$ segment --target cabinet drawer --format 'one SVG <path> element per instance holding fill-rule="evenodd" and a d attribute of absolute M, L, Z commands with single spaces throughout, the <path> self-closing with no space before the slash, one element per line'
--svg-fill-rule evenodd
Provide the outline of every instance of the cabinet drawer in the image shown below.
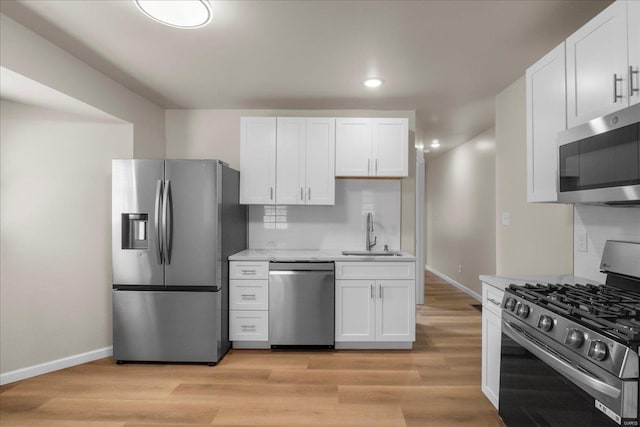
<path fill-rule="evenodd" d="M 501 310 L 500 306 L 504 295 L 504 291 L 496 288 L 483 282 L 483 299 L 482 304 L 483 308 L 491 311 L 501 317 Z"/>
<path fill-rule="evenodd" d="M 268 279 L 269 263 L 257 261 L 258 262 L 242 261 L 232 261 L 230 264 L 230 279 Z"/>
<path fill-rule="evenodd" d="M 391 279 L 415 279 L 415 262 L 336 262 L 335 267 L 335 271 L 336 279 L 374 279 L 378 280 Z"/>
<path fill-rule="evenodd" d="M 231 341 L 268 341 L 268 311 L 234 311 L 230 311 L 229 333 Z"/>
<path fill-rule="evenodd" d="M 230 310 L 268 310 L 268 280 L 239 280 L 230 280 Z"/>

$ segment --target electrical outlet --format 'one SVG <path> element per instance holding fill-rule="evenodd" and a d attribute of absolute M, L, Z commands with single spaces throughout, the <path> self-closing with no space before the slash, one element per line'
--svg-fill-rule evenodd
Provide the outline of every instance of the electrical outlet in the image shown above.
<path fill-rule="evenodd" d="M 576 234 L 576 242 L 578 251 L 584 252 L 588 252 L 588 239 L 586 231 L 582 230 L 584 231 L 577 231 Z"/>
<path fill-rule="evenodd" d="M 458 273 L 462 273 L 462 265 L 459 265 L 458 268 Z"/>

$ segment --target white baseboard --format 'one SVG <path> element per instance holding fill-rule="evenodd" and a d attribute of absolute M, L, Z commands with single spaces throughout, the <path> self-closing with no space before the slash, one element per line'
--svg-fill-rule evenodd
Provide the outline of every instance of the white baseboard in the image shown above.
<path fill-rule="evenodd" d="M 0 385 L 4 385 L 51 372 L 85 363 L 107 357 L 112 356 L 113 350 L 112 346 L 94 350 L 39 364 L 0 374 Z"/>
<path fill-rule="evenodd" d="M 453 286 L 457 288 L 466 293 L 478 301 L 482 303 L 482 296 L 476 292 L 472 290 L 444 274 L 438 271 L 427 265 L 425 265 L 425 270 L 427 270 L 449 283 Z"/>

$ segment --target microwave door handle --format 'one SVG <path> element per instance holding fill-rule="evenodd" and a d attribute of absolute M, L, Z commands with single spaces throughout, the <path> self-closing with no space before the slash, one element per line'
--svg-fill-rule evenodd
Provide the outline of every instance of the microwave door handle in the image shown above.
<path fill-rule="evenodd" d="M 163 199 L 162 195 L 163 187 L 162 180 L 158 180 L 157 182 L 155 198 L 154 221 L 156 241 L 156 252 L 158 264 L 162 264 L 164 255 L 163 252 L 163 242 L 160 224 L 161 218 L 160 220 Z"/>
<path fill-rule="evenodd" d="M 169 180 L 167 180 L 164 185 L 163 206 L 163 211 L 162 226 L 164 235 L 163 239 L 164 245 L 164 261 L 166 265 L 170 264 L 172 244 L 172 204 L 171 185 Z"/>
<path fill-rule="evenodd" d="M 607 396 L 608 398 L 617 399 L 621 396 L 621 390 L 576 368 L 543 349 L 520 334 L 507 322 L 503 319 L 502 324 L 502 331 L 513 340 L 574 383 L 591 394 Z"/>

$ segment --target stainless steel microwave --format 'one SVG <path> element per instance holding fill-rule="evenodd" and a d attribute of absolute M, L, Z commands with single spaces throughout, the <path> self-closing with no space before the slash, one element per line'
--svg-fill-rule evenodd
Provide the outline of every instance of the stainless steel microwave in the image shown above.
<path fill-rule="evenodd" d="M 562 203 L 575 203 L 617 205 L 640 205 L 640 103 L 562 132 L 558 136 L 558 200 Z"/>

